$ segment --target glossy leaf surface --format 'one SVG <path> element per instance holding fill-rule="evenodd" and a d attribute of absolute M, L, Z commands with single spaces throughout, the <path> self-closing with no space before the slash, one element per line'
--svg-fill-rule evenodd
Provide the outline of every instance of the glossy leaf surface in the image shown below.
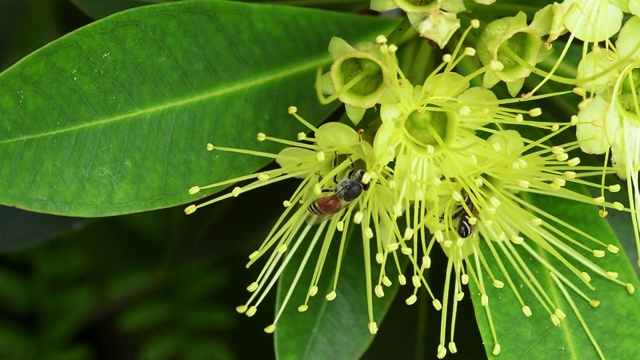
<path fill-rule="evenodd" d="M 253 171 L 267 163 L 265 159 L 206 153 L 205 146 L 208 142 L 267 151 L 278 147 L 255 143 L 256 133 L 263 132 L 288 139 L 304 128 L 287 114 L 287 106 L 296 105 L 302 115 L 317 123 L 338 106 L 320 106 L 315 98 L 313 86 L 316 68 L 329 62 L 327 44 L 333 34 L 354 42 L 369 40 L 393 27 L 397 20 L 346 15 L 315 10 L 225 2 L 196 1 L 142 7 L 117 14 L 80 29 L 40 49 L 0 74 L 0 154 L 3 159 L 0 169 L 0 203 L 25 209 L 56 214 L 84 216 L 101 216 L 143 211 L 171 206 L 197 200 L 186 192 L 193 185 L 202 185 Z"/>

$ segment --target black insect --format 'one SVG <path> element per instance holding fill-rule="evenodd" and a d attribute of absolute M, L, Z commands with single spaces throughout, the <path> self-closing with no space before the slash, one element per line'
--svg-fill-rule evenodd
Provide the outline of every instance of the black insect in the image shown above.
<path fill-rule="evenodd" d="M 477 210 L 471 199 L 468 194 L 464 193 L 464 202 L 467 209 L 461 205 L 452 217 L 453 218 L 460 218 L 456 226 L 456 231 L 461 238 L 467 238 L 473 233 L 475 226 L 469 222 L 471 217 L 477 217 Z"/>
<path fill-rule="evenodd" d="M 357 199 L 365 191 L 369 189 L 369 183 L 363 183 L 363 178 L 366 172 L 364 169 L 356 169 L 352 162 L 352 168 L 348 173 L 346 178 L 338 182 L 336 176 L 333 181 L 337 184 L 335 189 L 323 189 L 323 192 L 334 192 L 331 195 L 320 197 L 310 204 L 308 208 L 309 214 L 306 220 L 308 224 L 313 225 L 321 223 L 338 213 L 350 203 Z"/>

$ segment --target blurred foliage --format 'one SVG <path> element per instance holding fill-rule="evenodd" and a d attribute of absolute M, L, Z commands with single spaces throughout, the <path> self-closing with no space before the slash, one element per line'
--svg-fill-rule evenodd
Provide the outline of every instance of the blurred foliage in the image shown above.
<path fill-rule="evenodd" d="M 223 303 L 227 298 L 222 294 L 229 281 L 228 269 L 206 253 L 188 255 L 176 246 L 185 233 L 180 221 L 184 216 L 176 209 L 93 221 L 85 229 L 67 234 L 36 248 L 3 256 L 0 271 L 0 311 L 3 320 L 0 324 L 0 359 L 135 359 L 233 359 L 234 355 L 223 334 L 231 329 L 235 321 L 233 307 Z"/>

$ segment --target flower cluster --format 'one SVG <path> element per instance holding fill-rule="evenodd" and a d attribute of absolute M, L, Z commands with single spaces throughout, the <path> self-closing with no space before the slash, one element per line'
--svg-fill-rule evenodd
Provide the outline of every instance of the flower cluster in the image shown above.
<path fill-rule="evenodd" d="M 474 283 L 493 335 L 493 355 L 501 353 L 500 330 L 493 327 L 488 287 L 507 288 L 514 294 L 525 317 L 534 315 L 521 293 L 530 292 L 556 327 L 568 316 L 536 278 L 524 257 L 529 256 L 542 265 L 570 303 L 574 303 L 565 287 L 594 308 L 600 303 L 583 290 L 593 290 L 592 276 L 599 276 L 633 293 L 634 285 L 618 278 L 616 270 L 599 267 L 597 258 L 620 252 L 615 245 L 597 238 L 535 204 L 531 199 L 542 196 L 600 206 L 602 217 L 610 210 L 631 212 L 637 229 L 638 220 L 639 119 L 640 110 L 633 73 L 639 64 L 640 42 L 631 35 L 640 24 L 637 20 L 629 21 L 620 33 L 615 51 L 595 49 L 584 57 L 579 77 L 575 83 L 594 95 L 584 100 L 580 113 L 569 121 L 546 120 L 540 107 L 524 108 L 515 104 L 565 94 L 571 91 L 535 95 L 537 87 L 523 98 L 500 99 L 490 88 L 503 80 L 512 96 L 519 93 L 530 74 L 543 72 L 535 66 L 550 54 L 550 42 L 568 30 L 586 42 L 602 40 L 576 16 L 586 10 L 575 0 L 542 9 L 530 25 L 523 13 L 488 24 L 478 39 L 477 48 L 463 46 L 468 35 L 480 25 L 473 19 L 456 46 L 434 70 L 418 81 L 408 78 L 399 65 L 396 46 L 382 36 L 369 43 L 351 45 L 339 37 L 331 40 L 329 50 L 333 63 L 327 74 L 318 73 L 316 89 L 321 102 L 342 101 L 349 119 L 357 126 L 369 109 L 380 109 L 375 118 L 376 130 L 367 136 L 342 123 L 327 123 L 316 128 L 290 108 L 289 112 L 313 134 L 300 133 L 296 142 L 259 134 L 257 139 L 278 142 L 288 147 L 276 154 L 210 146 L 209 150 L 230 151 L 275 159 L 280 168 L 189 190 L 191 194 L 248 179 L 253 182 L 201 204 L 188 206 L 186 212 L 283 179 L 300 178 L 300 185 L 284 203 L 284 211 L 260 248 L 250 256 L 249 265 L 266 258 L 264 268 L 248 289 L 253 295 L 237 310 L 251 317 L 296 252 L 304 251 L 302 263 L 273 322 L 264 331 L 273 332 L 314 249 L 321 247 L 305 302 L 297 310 L 306 311 L 310 297 L 316 295 L 328 248 L 338 246 L 342 255 L 350 225 L 361 227 L 367 290 L 368 330 L 374 335 L 378 328 L 373 311 L 374 297 L 384 297 L 384 288 L 393 284 L 387 269 L 396 271 L 399 285 L 413 285 L 413 293 L 405 302 L 410 305 L 417 301 L 418 291 L 425 288 L 435 309 L 442 312 L 439 357 L 458 352 L 454 337 L 457 305 L 465 296 L 465 286 Z M 613 168 L 603 166 L 601 174 L 618 173 L 636 194 L 629 208 L 608 200 L 608 192 L 618 192 L 621 186 L 589 181 L 594 169 L 580 165 L 581 159 L 573 154 L 579 148 L 591 153 L 612 152 Z M 455 13 L 440 1 L 423 6 L 397 1 L 371 1 L 377 11 L 399 6 L 424 29 Z M 428 276 L 432 256 L 439 246 L 448 259 L 445 287 L 440 293 L 429 285 Z M 571 183 L 600 189 L 602 195 L 594 198 L 572 190 Z M 335 299 L 341 259 L 339 255 L 333 287 L 325 294 L 328 301 Z M 456 68 L 468 60 L 480 65 L 474 72 L 461 74 Z M 450 34 L 434 35 L 426 30 L 442 48 L 457 27 L 450 26 Z M 577 127 L 578 141 L 562 143 L 558 138 Z M 398 259 L 405 256 L 410 267 L 403 270 Z M 590 338 L 597 353 L 603 355 L 596 339 Z M 374 262 L 380 269 L 375 277 Z M 542 82 L 552 78 L 552 70 Z"/>

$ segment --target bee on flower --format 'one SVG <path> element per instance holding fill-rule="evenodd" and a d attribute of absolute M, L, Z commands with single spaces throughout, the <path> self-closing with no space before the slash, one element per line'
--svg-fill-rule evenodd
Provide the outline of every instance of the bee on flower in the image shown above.
<path fill-rule="evenodd" d="M 249 184 L 234 188 L 228 193 L 186 208 L 185 213 L 190 214 L 200 208 L 285 179 L 298 178 L 302 180 L 292 196 L 283 202 L 284 211 L 259 249 L 250 255 L 247 268 L 265 257 L 267 261 L 257 279 L 247 287 L 252 294 L 247 302 L 237 308 L 238 312 L 252 316 L 269 291 L 273 288 L 283 270 L 298 251 L 303 251 L 305 255 L 273 323 L 264 329 L 269 333 L 275 331 L 277 323 L 298 283 L 302 271 L 309 265 L 310 255 L 318 246 L 322 248 L 315 266 L 313 279 L 309 285 L 305 302 L 297 307 L 300 312 L 307 311 L 309 299 L 319 293 L 318 285 L 329 246 L 336 246 L 344 250 L 349 227 L 358 225 L 362 228 L 367 289 L 368 327 L 372 334 L 377 333 L 377 325 L 374 319 L 372 300 L 373 296 L 370 243 L 376 234 L 373 244 L 378 244 L 377 259 L 383 259 L 393 251 L 393 247 L 380 242 L 386 239 L 388 243 L 394 231 L 390 205 L 387 185 L 384 178 L 385 168 L 376 164 L 371 145 L 362 139 L 361 134 L 344 124 L 332 122 L 316 128 L 297 114 L 297 108 L 291 107 L 288 112 L 313 132 L 314 137 L 299 132 L 298 141 L 291 141 L 269 136 L 262 133 L 258 134 L 258 140 L 280 143 L 289 146 L 276 154 L 208 145 L 207 150 L 232 152 L 274 159 L 280 167 L 204 186 L 194 186 L 188 191 L 194 195 L 205 189 L 227 186 L 241 181 L 252 180 Z M 335 300 L 341 259 L 335 264 L 336 272 L 332 288 L 325 296 L 327 301 Z M 392 283 L 381 264 L 381 279 L 388 286 Z M 380 294 L 381 289 L 377 289 L 375 293 Z"/>
<path fill-rule="evenodd" d="M 406 301 L 409 305 L 416 302 L 418 289 L 426 288 L 434 307 L 443 312 L 438 357 L 457 352 L 454 336 L 457 303 L 464 298 L 464 286 L 471 283 L 479 289 L 480 301 L 486 313 L 494 342 L 492 352 L 496 356 L 501 352 L 498 331 L 494 326 L 489 305 L 489 290 L 485 284 L 487 277 L 494 288 L 503 288 L 506 284 L 518 300 L 523 314 L 528 317 L 534 313 L 522 295 L 523 290 L 530 292 L 549 317 L 552 325 L 559 326 L 567 315 L 559 303 L 550 297 L 548 288 L 540 284 L 523 258 L 525 253 L 540 264 L 569 301 L 573 301 L 567 287 L 593 308 L 600 303 L 584 290 L 594 290 L 590 276 L 597 275 L 633 294 L 633 285 L 618 279 L 616 269 L 605 269 L 596 264 L 599 257 L 620 252 L 616 246 L 602 241 L 538 207 L 521 194 L 543 195 L 569 201 L 598 205 L 604 208 L 628 211 L 622 204 L 606 201 L 604 196 L 595 199 L 568 189 L 565 184 L 574 182 L 600 189 L 601 183 L 592 183 L 582 177 L 590 174 L 589 169 L 580 167 L 580 158 L 569 156 L 569 152 L 579 147 L 577 142 L 559 146 L 547 146 L 545 142 L 576 124 L 576 118 L 567 123 L 527 120 L 542 115 L 540 108 L 525 110 L 507 107 L 514 101 L 508 99 L 500 100 L 489 89 L 469 86 L 472 77 L 459 75 L 454 67 L 465 58 L 477 56 L 474 49 L 457 47 L 420 85 L 413 85 L 404 75 L 395 58 L 396 47 L 379 37 L 381 61 L 390 75 L 384 94 L 379 98 L 381 123 L 373 141 L 373 153 L 379 163 L 393 165 L 385 178 L 391 193 L 391 220 L 403 219 L 407 226 L 395 235 L 398 249 L 410 258 L 414 293 Z M 430 267 L 434 245 L 440 245 L 448 258 L 446 285 L 441 298 L 428 282 L 425 273 Z M 528 129 L 542 134 L 538 140 L 526 140 L 514 129 Z M 473 74 L 479 76 L 497 70 L 495 66 L 488 64 Z M 554 259 L 553 263 L 540 256 L 537 251 L 543 251 Z M 591 340 L 596 352 L 602 354 L 596 339 Z M 473 22 L 461 39 L 478 24 Z M 584 323 L 585 333 L 590 334 L 589 326 Z M 580 312 L 574 309 L 576 317 L 582 319 Z M 609 190 L 615 192 L 620 188 L 613 186 Z M 490 264 L 498 264 L 498 271 Z"/>

